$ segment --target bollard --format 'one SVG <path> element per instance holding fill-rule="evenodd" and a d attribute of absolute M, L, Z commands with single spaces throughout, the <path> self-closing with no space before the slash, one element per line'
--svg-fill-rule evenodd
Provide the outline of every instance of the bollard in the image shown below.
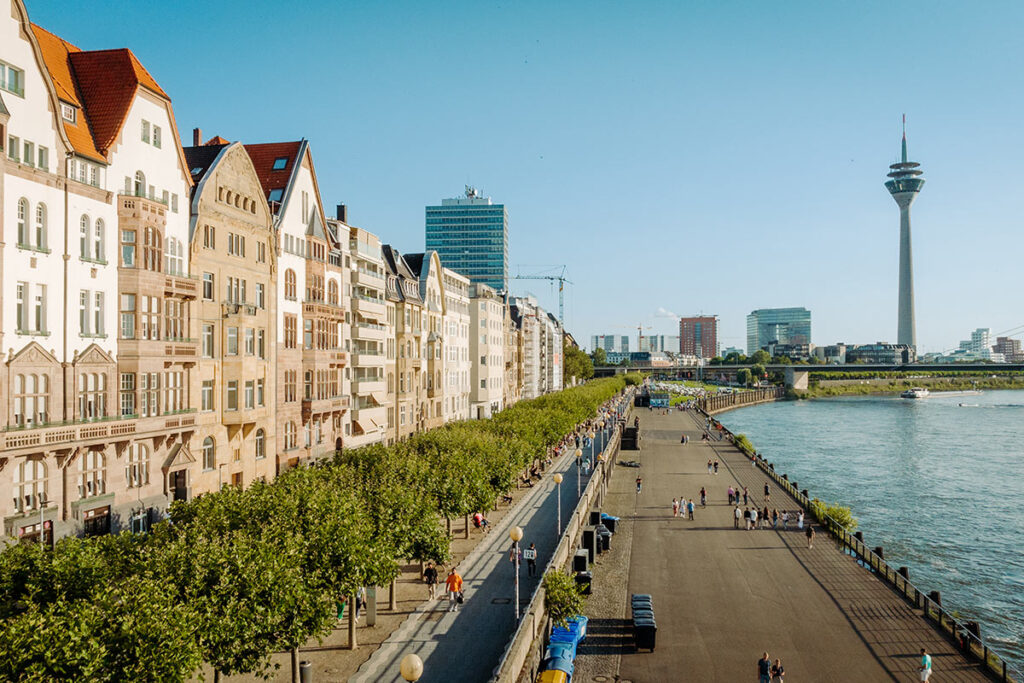
<path fill-rule="evenodd" d="M 856 531 L 854 535 L 856 539 L 862 543 L 863 543 L 864 539 L 862 531 Z"/>
<path fill-rule="evenodd" d="M 788 474 L 783 473 L 782 478 L 783 479 L 787 481 L 788 481 Z"/>
<path fill-rule="evenodd" d="M 905 580 L 909 580 L 909 570 L 907 566 L 899 567 L 898 572 Z"/>
<path fill-rule="evenodd" d="M 940 591 L 930 591 L 928 595 L 929 600 L 930 600 L 940 607 L 942 606 L 941 595 Z"/>
<path fill-rule="evenodd" d="M 964 625 L 966 630 L 971 633 L 979 640 L 981 640 L 980 627 L 979 623 L 975 621 L 967 621 Z"/>
<path fill-rule="evenodd" d="M 312 683 L 313 678 L 312 675 L 312 666 L 310 662 L 305 660 L 300 662 L 299 669 L 300 683 Z"/>
<path fill-rule="evenodd" d="M 873 549 L 874 550 L 874 554 L 878 556 L 879 558 L 880 559 L 884 560 L 884 550 L 882 546 L 878 546 Z"/>
<path fill-rule="evenodd" d="M 810 498 L 807 490 L 805 489 L 801 491 L 802 496 L 807 499 L 810 500 Z"/>

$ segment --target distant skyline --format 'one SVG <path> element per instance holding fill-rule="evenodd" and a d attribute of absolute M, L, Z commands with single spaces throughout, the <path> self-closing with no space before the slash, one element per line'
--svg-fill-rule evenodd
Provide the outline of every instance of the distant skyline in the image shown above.
<path fill-rule="evenodd" d="M 913 157 L 928 169 L 928 190 L 914 206 L 914 265 L 918 352 L 952 349 L 977 326 L 998 333 L 1024 325 L 1024 313 L 1016 301 L 1023 269 L 1013 257 L 1024 249 L 1018 193 L 1024 133 L 1016 118 L 1024 103 L 1022 3 L 767 3 L 456 2 L 450 3 L 305 3 L 288 10 L 266 1 L 85 4 L 68 0 L 27 0 L 31 20 L 86 49 L 130 46 L 173 100 L 181 137 L 189 140 L 192 128 L 242 142 L 310 139 L 325 206 L 347 203 L 351 221 L 405 252 L 424 248 L 423 209 L 471 184 L 509 208 L 510 269 L 533 264 L 567 264 L 566 325 L 578 341 L 612 331 L 636 338 L 636 325 L 651 326 L 650 334 L 678 334 L 677 322 L 657 312 L 719 314 L 721 346 L 745 346 L 745 316 L 754 309 L 804 306 L 812 311 L 815 343 L 896 341 L 898 221 L 883 181 L 900 151 L 900 115 L 905 112 Z M 513 281 L 514 293 L 533 292 L 548 310 L 557 311 L 557 288 Z"/>

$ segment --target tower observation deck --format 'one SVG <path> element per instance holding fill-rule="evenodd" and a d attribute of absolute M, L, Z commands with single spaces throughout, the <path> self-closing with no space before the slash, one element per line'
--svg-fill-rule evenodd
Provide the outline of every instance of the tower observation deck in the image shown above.
<path fill-rule="evenodd" d="M 916 347 L 916 336 L 913 281 L 912 245 L 910 219 L 910 207 L 925 183 L 919 163 L 908 160 L 904 114 L 901 161 L 891 165 L 885 185 L 900 209 L 899 269 L 898 312 L 897 343 Z"/>

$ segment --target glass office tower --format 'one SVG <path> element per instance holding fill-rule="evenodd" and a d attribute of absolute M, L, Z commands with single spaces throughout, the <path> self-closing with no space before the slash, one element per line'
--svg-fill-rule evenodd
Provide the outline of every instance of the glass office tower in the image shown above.
<path fill-rule="evenodd" d="M 750 355 L 772 342 L 781 344 L 798 345 L 811 343 L 811 312 L 802 307 L 793 308 L 759 309 L 751 312 L 747 317 L 747 354 Z"/>
<path fill-rule="evenodd" d="M 466 186 L 465 197 L 443 199 L 440 206 L 427 206 L 425 215 L 426 225 L 425 247 L 427 251 L 433 250 L 437 251 L 444 266 L 470 278 L 471 282 L 485 284 L 499 291 L 508 291 L 509 264 L 508 259 L 508 216 L 504 204 L 493 204 L 491 198 L 482 196 L 475 188 Z"/>

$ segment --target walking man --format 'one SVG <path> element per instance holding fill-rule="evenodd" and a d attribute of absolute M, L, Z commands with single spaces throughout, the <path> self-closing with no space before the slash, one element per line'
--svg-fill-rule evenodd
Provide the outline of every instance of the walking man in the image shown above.
<path fill-rule="evenodd" d="M 920 652 L 921 656 L 921 660 L 919 668 L 920 677 L 920 681 L 929 681 L 932 673 L 932 658 L 927 652 L 925 648 L 921 648 Z"/>
<path fill-rule="evenodd" d="M 789 514 L 788 510 L 784 510 L 782 513 L 782 517 L 783 525 L 784 530 L 788 530 Z"/>
<path fill-rule="evenodd" d="M 808 524 L 806 528 L 805 534 L 807 539 L 807 545 L 808 549 L 813 549 L 813 541 L 815 534 L 815 532 L 812 524 Z M 927 680 L 926 678 L 922 680 Z"/>
<path fill-rule="evenodd" d="M 742 512 L 737 504 L 734 509 L 734 528 L 738 530 L 739 526 L 740 520 L 742 516 Z"/>
<path fill-rule="evenodd" d="M 642 485 L 642 477 L 638 476 L 636 479 L 636 493 L 639 494 L 641 493 Z"/>
<path fill-rule="evenodd" d="M 770 683 L 771 661 L 767 652 L 764 652 L 762 658 L 758 660 L 758 683 Z"/>
<path fill-rule="evenodd" d="M 748 499 L 749 495 L 748 493 L 748 489 L 745 485 L 743 488 L 743 502 L 745 506 L 748 505 Z"/>
<path fill-rule="evenodd" d="M 528 569 L 528 576 L 536 576 L 536 567 L 537 551 L 534 543 L 531 543 L 529 547 L 524 551 L 523 555 L 526 560 Z"/>
<path fill-rule="evenodd" d="M 424 571 L 424 579 L 428 587 L 428 595 L 431 600 L 435 598 L 435 589 L 438 581 L 437 570 L 431 562 L 428 562 L 427 566 Z"/>
<path fill-rule="evenodd" d="M 679 508 L 679 504 L 678 500 L 674 498 L 672 502 L 672 509 L 673 517 L 678 517 Z"/>
<path fill-rule="evenodd" d="M 687 504 L 688 511 L 690 520 L 694 520 L 694 511 L 695 507 L 693 499 L 690 499 Z"/>
<path fill-rule="evenodd" d="M 766 504 L 770 502 L 770 488 L 768 483 L 766 482 L 764 485 L 764 494 L 765 502 Z"/>
<path fill-rule="evenodd" d="M 449 599 L 449 612 L 457 612 L 459 605 L 458 599 L 462 596 L 463 581 L 462 577 L 458 574 L 454 566 L 450 570 L 446 580 L 446 587 Z"/>

